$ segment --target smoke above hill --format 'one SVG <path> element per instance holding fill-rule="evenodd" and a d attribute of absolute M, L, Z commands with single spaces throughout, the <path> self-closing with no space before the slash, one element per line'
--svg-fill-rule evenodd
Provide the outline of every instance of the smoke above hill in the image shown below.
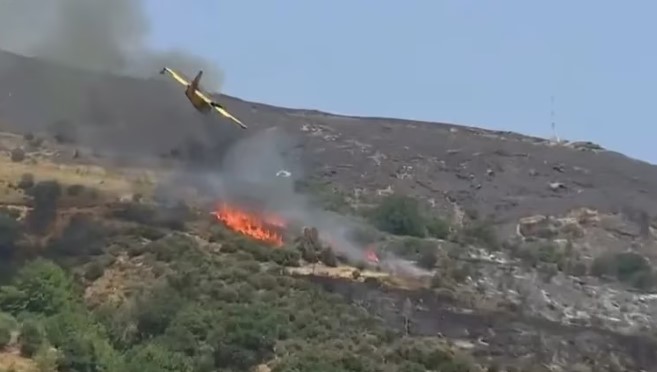
<path fill-rule="evenodd" d="M 138 77 L 151 76 L 164 65 L 170 65 L 184 71 L 204 70 L 204 87 L 218 92 L 224 77 L 219 68 L 204 58 L 181 50 L 171 50 L 157 51 L 149 47 L 147 43 L 151 28 L 149 20 L 144 11 L 143 2 L 138 0 L 2 0 L 0 4 L 0 49 L 31 57 L 36 57 L 60 63 L 73 67 Z"/>

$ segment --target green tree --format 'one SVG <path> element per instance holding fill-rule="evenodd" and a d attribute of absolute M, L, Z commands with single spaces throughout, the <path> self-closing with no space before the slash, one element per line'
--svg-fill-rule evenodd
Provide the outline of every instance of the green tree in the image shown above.
<path fill-rule="evenodd" d="M 175 317 L 167 328 L 161 343 L 170 350 L 183 353 L 187 355 L 193 355 L 200 351 L 215 327 L 217 312 L 205 309 L 195 304 L 186 307 L 177 313 Z"/>
<path fill-rule="evenodd" d="M 109 342 L 105 331 L 83 307 L 78 307 L 60 313 L 45 319 L 45 329 L 48 340 L 58 351 L 58 363 L 61 370 L 78 371 L 121 371 L 123 366 L 122 360 L 118 354 L 112 347 Z"/>
<path fill-rule="evenodd" d="M 35 362 L 37 366 L 37 370 L 40 372 L 57 372 L 59 369 L 59 356 L 56 349 L 51 348 L 49 345 L 43 344 L 37 351 L 32 358 Z"/>
<path fill-rule="evenodd" d="M 370 214 L 370 218 L 374 225 L 381 230 L 397 235 L 406 235 L 420 237 L 424 237 L 426 232 L 425 221 L 421 213 L 418 201 L 410 197 L 398 195 L 392 195 L 385 198 Z"/>
<path fill-rule="evenodd" d="M 136 319 L 137 329 L 141 339 L 148 339 L 162 334 L 165 330 L 176 314 L 181 308 L 183 304 L 182 299 L 177 292 L 167 285 L 161 285 L 151 290 L 151 292 L 140 297 L 137 302 Z"/>
<path fill-rule="evenodd" d="M 288 319 L 265 303 L 261 303 L 257 306 L 243 304 L 227 307 L 217 318 L 219 324 L 212 338 L 215 343 L 215 368 L 235 368 L 239 370 L 247 370 L 257 364 L 272 357 L 274 345 L 280 334 L 284 333 Z"/>
<path fill-rule="evenodd" d="M 28 263 L 20 269 L 10 286 L 0 287 L 0 309 L 16 314 L 24 311 L 49 315 L 53 315 L 72 305 L 74 296 L 72 279 L 64 270 L 51 261 L 39 258 Z"/>
<path fill-rule="evenodd" d="M 148 343 L 137 347 L 128 353 L 126 372 L 190 372 L 194 371 L 192 364 L 189 358 L 181 353 L 171 351 L 156 343 Z"/>

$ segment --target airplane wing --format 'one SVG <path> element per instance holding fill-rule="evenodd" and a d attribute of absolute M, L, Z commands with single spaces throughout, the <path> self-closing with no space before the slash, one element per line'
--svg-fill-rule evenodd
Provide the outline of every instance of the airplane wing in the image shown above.
<path fill-rule="evenodd" d="M 175 80 L 184 86 L 188 86 L 190 84 L 183 76 L 178 73 L 167 67 L 164 67 L 161 71 L 160 73 L 164 74 L 166 72 L 170 74 Z"/>
<path fill-rule="evenodd" d="M 203 93 L 198 90 L 197 89 L 196 93 L 199 97 L 209 104 L 218 112 L 223 116 L 233 121 L 243 129 L 247 129 L 247 126 L 219 105 L 218 105 L 211 99 Z"/>

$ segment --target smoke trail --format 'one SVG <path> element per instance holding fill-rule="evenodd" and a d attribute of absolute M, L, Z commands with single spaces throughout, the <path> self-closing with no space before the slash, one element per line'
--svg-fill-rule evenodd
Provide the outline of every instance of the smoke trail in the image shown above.
<path fill-rule="evenodd" d="M 204 86 L 211 90 L 219 90 L 223 75 L 219 68 L 203 58 L 180 50 L 168 51 L 154 51 L 146 45 L 150 29 L 148 20 L 143 10 L 143 3 L 137 0 L 4 0 L 0 2 L 0 48 L 15 53 L 55 61 L 73 67 L 133 76 L 150 76 L 165 64 L 174 66 L 184 71 L 204 70 Z"/>

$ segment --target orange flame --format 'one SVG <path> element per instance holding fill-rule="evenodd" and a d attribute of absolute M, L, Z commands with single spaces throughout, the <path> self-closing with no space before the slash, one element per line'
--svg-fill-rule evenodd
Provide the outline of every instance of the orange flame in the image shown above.
<path fill-rule="evenodd" d="M 378 257 L 375 251 L 375 249 L 373 245 L 369 245 L 371 246 L 368 246 L 365 252 L 365 257 L 370 263 L 374 263 L 377 264 L 380 262 Z"/>
<path fill-rule="evenodd" d="M 225 204 L 220 204 L 214 213 L 217 219 L 224 223 L 227 227 L 233 230 L 257 240 L 271 244 L 277 247 L 283 246 L 282 235 L 274 230 L 276 228 L 286 227 L 284 221 L 275 216 L 269 215 L 261 217 L 247 212 L 236 207 Z"/>

